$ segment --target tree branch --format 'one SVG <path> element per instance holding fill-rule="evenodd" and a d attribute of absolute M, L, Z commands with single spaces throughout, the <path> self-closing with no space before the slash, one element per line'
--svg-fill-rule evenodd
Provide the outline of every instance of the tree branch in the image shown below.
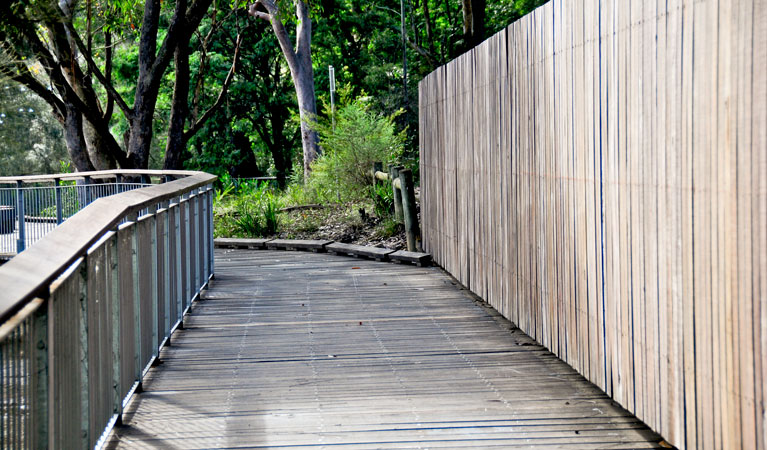
<path fill-rule="evenodd" d="M 77 33 L 72 23 L 68 20 L 64 20 L 65 25 L 80 51 L 81 56 L 83 56 L 90 70 L 106 90 L 110 100 L 116 102 L 128 121 L 132 120 L 133 114 L 132 110 L 126 103 L 120 94 L 116 90 L 112 84 L 101 71 L 89 52 L 85 44 Z M 108 64 L 107 70 L 111 73 L 111 60 Z M 108 56 L 112 56 L 110 50 Z"/>
<path fill-rule="evenodd" d="M 4 66 L 0 66 L 0 74 L 9 78 L 25 86 L 36 94 L 47 103 L 50 105 L 57 120 L 63 123 L 65 116 L 65 107 L 64 103 L 33 76 L 26 65 L 18 64 L 15 72 Z"/>
<path fill-rule="evenodd" d="M 272 18 L 270 14 L 260 11 L 255 10 L 255 8 L 256 4 L 254 4 L 249 7 L 248 13 L 253 16 L 259 18 L 263 19 L 267 21 L 271 22 Z"/>
<path fill-rule="evenodd" d="M 112 58 L 111 33 L 107 31 L 104 32 L 105 46 L 105 71 L 104 76 L 111 85 L 112 77 Z M 109 121 L 112 115 L 114 104 L 114 98 L 108 95 L 107 106 L 103 114 L 104 120 Z"/>
<path fill-rule="evenodd" d="M 290 69 L 292 74 L 298 74 L 299 67 L 295 50 L 294 50 L 287 31 L 284 26 L 283 22 L 278 18 L 279 14 L 279 10 L 276 4 L 271 0 L 259 0 L 255 3 L 250 5 L 248 12 L 256 17 L 262 17 L 254 13 L 263 13 L 256 10 L 258 5 L 262 5 L 267 11 L 273 30 Z"/>
<path fill-rule="evenodd" d="M 168 65 L 177 45 L 179 39 L 185 39 L 189 36 L 196 30 L 210 5 L 213 0 L 195 0 L 192 5 L 188 7 L 185 16 L 183 20 L 175 14 L 171 20 L 170 26 L 152 65 L 150 79 L 159 83 L 164 72 Z"/>
<path fill-rule="evenodd" d="M 184 134 L 184 142 L 188 142 L 202 127 L 206 121 L 210 118 L 217 108 L 223 103 L 236 70 L 236 66 L 239 59 L 240 51 L 242 40 L 242 35 L 238 34 L 233 60 L 229 72 L 228 72 L 218 97 L 214 103 Z"/>
<path fill-rule="evenodd" d="M 426 58 L 432 68 L 438 67 L 439 65 L 437 58 L 430 52 L 419 45 L 415 43 L 408 37 L 405 38 L 410 47 L 414 49 L 418 54 Z"/>

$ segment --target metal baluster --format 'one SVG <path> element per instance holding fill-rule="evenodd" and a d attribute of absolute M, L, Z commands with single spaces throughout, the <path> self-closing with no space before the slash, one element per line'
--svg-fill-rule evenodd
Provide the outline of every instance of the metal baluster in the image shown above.
<path fill-rule="evenodd" d="M 18 231 L 17 249 L 17 253 L 21 253 L 25 249 L 26 245 L 25 218 L 24 195 L 22 187 L 22 181 L 17 181 L 17 209 Z"/>
<path fill-rule="evenodd" d="M 61 190 L 60 181 L 57 177 L 54 182 L 55 195 L 56 209 L 56 223 L 60 225 L 63 221 L 63 214 L 62 195 Z"/>

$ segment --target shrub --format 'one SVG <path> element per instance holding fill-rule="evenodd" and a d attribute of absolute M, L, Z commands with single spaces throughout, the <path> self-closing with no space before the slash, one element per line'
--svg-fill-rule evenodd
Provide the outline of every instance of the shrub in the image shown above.
<path fill-rule="evenodd" d="M 404 147 L 405 132 L 395 132 L 395 119 L 401 112 L 386 116 L 373 113 L 364 98 L 359 98 L 340 108 L 336 116 L 335 130 L 327 120 L 314 125 L 320 134 L 320 143 L 324 153 L 313 163 L 311 176 L 307 185 L 319 201 L 345 201 L 362 199 L 369 195 L 372 182 L 369 173 L 376 161 L 385 163 L 398 159 L 401 155 Z"/>

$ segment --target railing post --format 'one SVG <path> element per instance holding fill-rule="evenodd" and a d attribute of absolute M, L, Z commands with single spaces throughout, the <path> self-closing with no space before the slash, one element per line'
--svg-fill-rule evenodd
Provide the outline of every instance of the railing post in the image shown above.
<path fill-rule="evenodd" d="M 200 269 L 201 261 L 200 256 L 201 252 L 200 245 L 200 238 L 202 231 L 200 221 L 200 190 L 199 188 L 194 190 L 194 196 L 192 196 L 194 229 L 195 231 L 194 236 L 191 236 L 190 242 L 194 248 L 194 266 L 193 270 L 194 274 L 194 284 L 193 291 L 195 294 L 200 292 L 201 282 Z"/>
<path fill-rule="evenodd" d="M 56 216 L 57 224 L 61 224 L 63 221 L 63 212 L 62 197 L 61 190 L 60 179 L 56 178 L 54 181 L 55 200 L 56 206 Z"/>
<path fill-rule="evenodd" d="M 208 200 L 209 212 L 208 216 L 209 226 L 208 235 L 209 257 L 209 270 L 208 277 L 214 276 L 214 264 L 215 260 L 214 247 L 214 222 L 213 201 L 214 191 L 212 186 L 209 186 L 208 191 Z"/>
<path fill-rule="evenodd" d="M 163 285 L 164 289 L 163 295 L 164 313 L 164 328 L 163 333 L 165 338 L 170 339 L 170 330 L 173 325 L 172 318 L 170 314 L 171 296 L 170 261 L 170 234 L 169 230 L 171 209 L 170 211 L 170 202 L 162 202 L 165 209 L 163 232 L 162 241 L 163 239 L 163 271 L 164 281 Z"/>
<path fill-rule="evenodd" d="M 25 212 L 24 191 L 22 187 L 22 181 L 17 181 L 17 210 L 18 230 L 17 253 L 21 253 L 25 249 L 26 243 Z"/>
<path fill-rule="evenodd" d="M 160 205 L 154 205 L 150 220 L 150 233 L 151 273 L 152 316 L 152 357 L 159 358 L 159 291 L 158 272 L 159 264 L 158 260 L 157 223 L 157 212 Z"/>
<path fill-rule="evenodd" d="M 84 186 L 85 200 L 85 206 L 89 205 L 92 201 L 92 194 L 90 186 L 91 186 L 92 182 L 92 180 L 90 176 L 85 176 L 83 182 Z"/>
<path fill-rule="evenodd" d="M 203 256 L 202 254 L 202 270 L 203 276 L 202 285 L 208 281 L 210 264 L 210 259 L 208 241 L 208 229 L 209 225 L 208 212 L 209 212 L 208 199 L 209 193 L 207 185 L 202 190 L 201 197 L 202 215 L 201 220 L 202 226 L 200 234 L 201 238 Z"/>
<path fill-rule="evenodd" d="M 118 233 L 115 231 L 112 237 L 106 243 L 108 271 L 107 270 L 108 283 L 107 283 L 110 296 L 111 342 L 112 358 L 112 381 L 113 389 L 112 394 L 113 412 L 117 417 L 116 424 L 122 424 L 121 375 L 120 314 L 120 295 L 118 241 Z"/>
<path fill-rule="evenodd" d="M 184 292 L 181 272 L 182 272 L 181 249 L 182 244 L 180 235 L 181 229 L 180 220 L 181 222 L 181 197 L 176 197 L 177 201 L 174 216 L 174 237 L 176 245 L 175 246 L 175 263 L 176 267 L 175 274 L 177 290 L 176 289 L 177 315 L 177 319 L 179 322 L 179 328 L 183 330 L 183 298 Z"/>
<path fill-rule="evenodd" d="M 29 358 L 30 364 L 29 389 L 31 405 L 29 405 L 31 413 L 31 436 L 29 436 L 30 448 L 50 448 L 50 395 L 49 346 L 49 314 L 50 304 L 49 300 L 44 300 L 40 306 L 30 315 L 30 340 Z"/>
<path fill-rule="evenodd" d="M 143 368 L 141 329 L 142 328 L 141 317 L 141 285 L 138 255 L 139 251 L 138 236 L 138 215 L 131 218 L 132 222 L 131 239 L 131 265 L 133 288 L 133 324 L 135 332 L 134 337 L 134 364 L 135 370 L 134 372 L 135 380 L 139 382 L 139 393 L 141 390 L 142 374 Z"/>
<path fill-rule="evenodd" d="M 419 250 L 420 244 L 420 233 L 415 198 L 414 185 L 411 169 L 403 169 L 399 171 L 399 178 L 402 191 L 403 211 L 408 251 L 414 252 Z"/>
<path fill-rule="evenodd" d="M 190 209 L 192 202 L 189 193 L 185 194 L 186 198 L 186 205 L 184 209 L 184 216 L 183 220 L 184 226 L 184 232 L 185 242 L 183 243 L 187 258 L 185 266 L 186 278 L 186 285 L 184 288 L 184 296 L 183 300 L 184 306 L 184 310 L 182 313 L 182 321 L 183 319 L 183 312 L 185 312 L 190 303 L 193 289 L 192 284 L 193 284 L 192 269 L 190 262 L 191 256 L 190 216 Z"/>
<path fill-rule="evenodd" d="M 81 410 L 80 425 L 81 439 L 82 447 L 86 447 L 90 445 L 90 406 L 89 361 L 88 328 L 88 263 L 82 265 L 80 272 L 81 281 L 80 286 L 80 294 L 79 303 L 80 307 L 79 328 L 79 348 L 80 368 L 80 406 Z M 106 259 L 106 252 L 104 256 Z"/>
<path fill-rule="evenodd" d="M 402 203 L 402 196 L 401 189 L 396 187 L 395 182 L 399 177 L 399 171 L 404 167 L 402 166 L 389 165 L 389 178 L 392 185 L 394 201 L 395 216 L 395 220 L 400 223 L 404 222 Z"/>

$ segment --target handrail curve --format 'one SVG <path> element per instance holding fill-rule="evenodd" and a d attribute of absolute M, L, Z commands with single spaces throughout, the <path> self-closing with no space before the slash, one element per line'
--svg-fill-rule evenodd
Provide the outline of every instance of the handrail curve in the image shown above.
<path fill-rule="evenodd" d="M 153 205 L 181 196 L 193 190 L 214 182 L 218 177 L 203 172 L 189 171 L 125 170 L 96 171 L 62 175 L 61 179 L 69 179 L 78 176 L 126 175 L 185 176 L 177 180 L 98 199 L 78 212 L 32 246 L 0 267 L 0 323 L 4 322 L 25 305 L 36 297 L 47 297 L 49 285 L 106 233 L 114 229 L 122 219 Z M 48 176 L 0 177 L 0 183 L 8 180 L 39 181 L 60 175 Z"/>

